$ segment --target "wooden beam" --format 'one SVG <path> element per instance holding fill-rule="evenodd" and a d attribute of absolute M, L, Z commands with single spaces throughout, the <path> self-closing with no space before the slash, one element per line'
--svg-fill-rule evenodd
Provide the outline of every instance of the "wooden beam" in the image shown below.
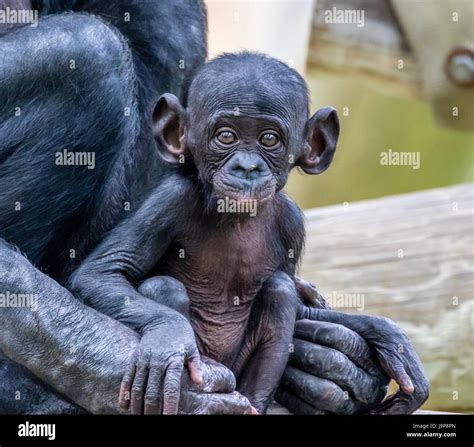
<path fill-rule="evenodd" d="M 438 410 L 463 411 L 474 408 L 474 380 L 471 369 L 474 362 L 472 319 L 474 310 L 474 184 L 465 184 L 455 186 L 372 200 L 327 207 L 307 211 L 307 245 L 299 275 L 315 283 L 336 309 L 391 317 L 407 331 L 420 355 L 432 382 L 431 407 Z"/>
<path fill-rule="evenodd" d="M 420 67 L 408 43 L 388 0 L 380 0 L 376 2 L 369 0 L 318 0 L 315 7 L 308 62 L 310 67 L 316 68 L 345 76 L 364 78 L 369 78 L 372 84 L 386 92 L 412 97 L 418 97 L 421 92 L 421 72 Z M 359 26 L 355 23 L 331 23 L 327 21 L 328 16 L 335 10 L 339 12 L 348 11 L 359 11 L 364 13 L 364 19 L 363 26 Z"/>

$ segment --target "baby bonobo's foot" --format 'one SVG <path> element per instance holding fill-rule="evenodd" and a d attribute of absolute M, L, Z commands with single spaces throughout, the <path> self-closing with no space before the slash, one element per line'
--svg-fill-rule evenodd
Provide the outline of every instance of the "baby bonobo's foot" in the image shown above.
<path fill-rule="evenodd" d="M 254 408 L 246 397 L 236 391 L 236 382 L 234 374 L 225 366 L 205 356 L 201 356 L 202 366 L 202 383 L 198 384 L 194 383 L 186 372 L 182 375 L 181 387 L 182 391 L 179 409 L 179 414 L 258 414 L 258 411 Z"/>
<path fill-rule="evenodd" d="M 173 398 L 172 396 L 173 407 L 172 411 L 166 410 L 159 396 L 160 388 L 156 382 L 163 379 L 162 374 L 158 373 L 155 378 L 149 377 L 147 387 L 135 394 L 138 400 L 132 408 L 132 412 L 151 414 L 168 413 L 175 413 L 176 409 L 179 414 L 256 414 L 257 410 L 253 408 L 248 399 L 236 391 L 236 381 L 233 372 L 221 364 L 202 355 L 199 362 L 199 376 L 197 381 L 193 369 L 193 362 L 189 369 L 178 368 L 181 372 L 181 379 L 180 390 L 176 385 L 177 373 L 171 379 L 174 385 Z M 164 276 L 156 276 L 146 280 L 138 287 L 138 291 L 144 296 L 158 303 L 173 309 L 189 319 L 189 299 L 184 285 L 172 277 Z M 168 391 L 162 386 L 161 391 L 164 397 Z M 145 395 L 144 406 L 139 400 Z M 133 363 L 129 370 L 136 371 Z M 126 400 L 123 405 L 128 408 Z M 179 401 L 178 408 L 174 403 Z M 131 396 L 133 402 L 133 386 Z"/>

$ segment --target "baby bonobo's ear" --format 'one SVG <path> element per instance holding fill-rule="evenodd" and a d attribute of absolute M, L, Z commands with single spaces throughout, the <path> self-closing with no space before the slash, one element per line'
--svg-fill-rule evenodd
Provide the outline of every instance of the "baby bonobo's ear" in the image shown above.
<path fill-rule="evenodd" d="M 162 158 L 167 161 L 173 163 L 179 163 L 181 155 L 185 154 L 186 148 L 184 138 L 184 123 L 185 111 L 177 97 L 168 93 L 161 96 L 157 103 L 153 113 L 153 122 L 152 129 L 154 137 L 158 143 L 158 150 Z"/>
<path fill-rule="evenodd" d="M 297 163 L 303 171 L 309 174 L 319 174 L 325 171 L 331 163 L 335 153 L 339 132 L 339 122 L 336 110 L 330 107 L 326 107 L 319 110 L 308 120 L 308 138 L 304 154 L 300 158 Z"/>

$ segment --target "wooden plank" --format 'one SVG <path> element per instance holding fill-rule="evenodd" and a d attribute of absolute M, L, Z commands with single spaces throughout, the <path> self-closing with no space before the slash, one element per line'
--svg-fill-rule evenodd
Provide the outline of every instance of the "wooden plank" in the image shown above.
<path fill-rule="evenodd" d="M 473 186 L 469 184 L 362 202 L 307 211 L 307 247 L 301 270 L 301 276 L 314 281 L 327 293 L 337 292 L 363 294 L 365 299 L 364 307 L 368 312 L 382 313 L 388 310 L 395 318 L 420 323 L 433 323 L 437 321 L 441 313 L 453 306 L 452 298 L 457 296 L 461 299 L 471 298 L 474 285 L 473 246 Z"/>
<path fill-rule="evenodd" d="M 286 408 L 282 406 L 276 402 L 273 402 L 270 406 L 267 412 L 267 414 L 272 415 L 291 415 L 292 413 Z M 422 415 L 431 414 L 443 415 L 448 414 L 456 414 L 454 413 L 453 413 L 434 411 L 418 410 L 413 414 L 418 414 Z"/>
<path fill-rule="evenodd" d="M 474 363 L 472 319 L 474 315 L 474 184 L 455 186 L 307 211 L 307 245 L 300 272 L 301 276 L 317 284 L 321 293 L 328 298 L 334 308 L 350 312 L 358 312 L 391 317 L 406 330 L 420 354 L 432 383 L 431 403 L 437 411 L 443 409 L 452 411 L 474 409 L 474 380 L 471 367 Z"/>

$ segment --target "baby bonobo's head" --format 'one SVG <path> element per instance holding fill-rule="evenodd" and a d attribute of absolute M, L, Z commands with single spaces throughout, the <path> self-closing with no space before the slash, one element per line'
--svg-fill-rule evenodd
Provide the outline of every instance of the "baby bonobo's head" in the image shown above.
<path fill-rule="evenodd" d="M 221 199 L 228 198 L 238 202 L 257 201 L 261 203 L 268 201 L 285 185 L 290 170 L 296 165 L 308 174 L 318 174 L 327 169 L 333 158 L 339 131 L 338 117 L 334 109 L 325 107 L 309 118 L 307 85 L 300 75 L 284 63 L 261 54 L 245 52 L 236 54 L 226 54 L 213 60 L 202 67 L 193 79 L 188 94 L 185 109 L 174 95 L 166 94 L 161 97 L 154 112 L 154 135 L 158 139 L 160 152 L 167 161 L 176 162 L 189 160 L 196 166 L 201 181 L 214 196 Z"/>

